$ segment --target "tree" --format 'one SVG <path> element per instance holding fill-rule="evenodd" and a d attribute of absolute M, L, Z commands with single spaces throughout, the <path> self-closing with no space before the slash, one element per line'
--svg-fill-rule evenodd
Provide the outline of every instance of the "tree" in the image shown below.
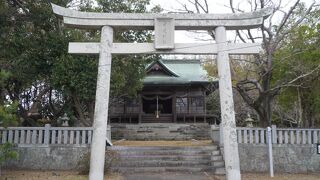
<path fill-rule="evenodd" d="M 280 117 L 279 120 L 282 124 L 289 123 L 294 126 L 303 127 L 312 127 L 319 126 L 319 122 L 318 120 L 320 113 L 320 95 L 318 89 L 320 85 L 319 77 L 320 75 L 320 43 L 320 25 L 318 20 L 320 17 L 320 9 L 314 11 L 307 16 L 303 24 L 294 29 L 293 28 L 284 42 L 283 42 L 281 47 L 276 51 L 274 64 L 275 63 L 274 73 L 272 82 L 276 81 L 280 79 L 285 82 L 291 81 L 290 83 L 284 84 L 286 86 L 281 89 L 279 96 L 277 97 L 278 105 L 276 111 L 276 115 Z M 301 12 L 297 11 L 298 16 Z"/>
<path fill-rule="evenodd" d="M 59 60 L 62 62 L 57 64 L 54 69 L 54 77 L 55 87 L 62 90 L 65 97 L 69 97 L 76 112 L 78 120 L 80 118 L 81 123 L 87 126 L 90 126 L 93 118 L 95 97 L 95 92 L 97 72 L 97 61 L 96 57 L 88 56 L 76 56 L 66 55 Z M 147 62 L 158 57 L 158 56 L 149 55 L 141 56 L 126 56 L 114 55 L 112 58 L 111 86 L 110 88 L 111 104 L 120 97 L 131 97 L 136 95 L 136 92 L 142 88 L 141 80 L 144 75 L 144 70 Z M 146 7 L 149 3 L 149 0 L 135 0 L 121 1 L 99 0 L 97 7 L 92 7 L 89 1 L 78 9 L 83 10 L 83 9 L 98 12 L 115 12 L 138 13 L 147 12 Z M 151 41 L 151 31 L 134 31 L 130 30 L 126 31 L 117 31 L 115 33 L 114 41 L 121 42 L 146 42 Z M 99 31 L 93 32 L 89 35 L 85 32 L 80 32 L 79 30 L 75 30 L 75 35 L 79 37 L 79 33 L 81 37 L 74 40 L 79 41 L 89 41 L 93 39 L 99 41 L 100 38 Z"/>
<path fill-rule="evenodd" d="M 250 63 L 244 63 L 244 60 L 251 62 L 250 57 L 246 56 L 247 57 L 235 56 L 231 56 L 230 59 L 231 72 L 232 78 L 232 83 L 234 87 L 240 78 L 241 79 L 242 79 L 248 76 L 252 76 L 253 72 L 252 71 L 256 67 L 252 67 Z M 234 91 L 233 94 L 235 114 L 236 122 L 237 126 L 241 126 L 246 125 L 245 121 L 244 121 L 248 116 L 250 113 L 252 118 L 259 119 L 254 112 L 246 103 L 241 96 L 237 91 Z M 219 93 L 216 89 L 216 91 L 212 93 L 206 98 L 207 100 L 207 109 L 215 114 L 219 117 L 220 115 L 220 110 Z M 210 77 L 218 77 L 218 73 L 217 64 L 216 60 L 209 57 L 209 58 L 204 60 L 203 66 L 204 68 L 207 72 Z M 253 95 L 255 94 L 250 94 Z"/>
<path fill-rule="evenodd" d="M 56 17 L 53 13 L 49 2 L 40 0 L 27 0 L 25 1 L 17 0 L 0 1 L 0 62 L 1 72 L 6 72 L 8 75 L 0 85 L 1 104 L 7 96 L 12 101 L 18 102 L 19 116 L 24 120 L 19 123 L 29 126 L 36 126 L 41 122 L 48 122 L 47 118 L 53 125 L 57 124 L 57 119 L 65 112 L 79 120 L 78 124 L 89 126 L 93 118 L 94 101 L 96 84 L 97 68 L 97 56 L 83 56 L 71 55 L 67 53 L 68 42 L 77 41 L 99 41 L 100 37 L 100 31 L 86 31 L 64 28 L 62 26 L 62 20 Z M 134 96 L 142 86 L 140 81 L 144 74 L 144 69 L 147 61 L 158 57 L 156 56 L 114 56 L 113 59 L 111 81 L 111 96 Z M 108 12 L 147 12 L 146 7 L 149 3 L 149 0 L 133 0 L 121 1 L 99 0 L 95 6 L 91 0 L 80 1 L 65 0 L 61 1 L 54 1 L 52 2 L 62 6 L 72 6 L 72 8 L 83 11 Z M 122 42 L 143 42 L 152 40 L 150 31 L 129 31 L 116 32 L 114 40 Z"/>
<path fill-rule="evenodd" d="M 239 93 L 247 104 L 254 109 L 259 116 L 261 121 L 261 125 L 270 125 L 272 118 L 272 103 L 276 95 L 279 94 L 281 89 L 292 83 L 290 80 L 285 82 L 280 79 L 272 84 L 273 77 L 274 61 L 274 57 L 278 48 L 279 48 L 288 36 L 291 30 L 299 26 L 305 19 L 308 14 L 316 9 L 313 2 L 309 7 L 302 10 L 303 4 L 300 0 L 296 0 L 288 10 L 282 9 L 282 1 L 278 2 L 261 0 L 259 1 L 248 1 L 251 11 L 255 11 L 269 6 L 274 6 L 274 13 L 280 13 L 280 22 L 275 24 L 273 20 L 274 16 L 273 15 L 269 18 L 265 19 L 258 32 L 253 32 L 252 30 L 240 31 L 236 31 L 236 39 L 245 43 L 248 42 L 262 42 L 263 49 L 263 53 L 254 57 L 251 61 L 243 60 L 245 63 L 249 63 L 254 67 L 255 73 L 251 76 L 246 76 L 242 79 L 238 79 L 234 87 Z M 195 13 L 209 13 L 209 8 L 207 0 L 200 1 L 198 0 L 190 1 L 195 8 Z M 233 13 L 240 12 L 245 12 L 239 8 L 241 6 L 235 6 L 233 0 L 229 1 L 230 8 Z M 215 38 L 213 31 L 209 31 L 208 34 Z M 186 11 L 190 12 L 187 5 L 183 5 Z M 299 11 L 301 12 L 299 15 L 294 12 Z M 258 33 L 258 37 L 254 35 Z"/>
<path fill-rule="evenodd" d="M 7 1 L 1 1 L 0 16 L 1 16 L 0 27 L 0 63 L 1 71 L 6 71 L 9 75 L 3 83 L 1 87 L 1 92 L 5 92 L 5 96 L 10 98 L 11 101 L 18 102 L 19 115 L 24 121 L 19 123 L 26 125 L 37 125 L 30 115 L 38 114 L 43 103 L 44 97 L 50 90 L 50 78 L 52 66 L 54 61 L 65 52 L 61 51 L 61 45 L 65 38 L 57 33 L 59 29 L 58 20 L 53 16 L 48 2 L 40 1 L 31 1 L 9 0 Z"/>

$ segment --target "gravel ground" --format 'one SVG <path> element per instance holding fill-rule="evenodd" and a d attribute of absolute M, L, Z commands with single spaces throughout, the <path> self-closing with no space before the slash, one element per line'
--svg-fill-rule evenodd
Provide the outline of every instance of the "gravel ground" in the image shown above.
<path fill-rule="evenodd" d="M 0 180 L 87 180 L 87 175 L 78 175 L 78 173 L 74 171 L 3 171 Z M 203 180 L 223 180 L 226 178 L 223 176 L 217 176 L 206 173 L 191 174 L 189 173 L 168 173 L 154 174 L 148 173 L 150 174 L 129 174 L 125 175 L 117 174 L 110 174 L 105 176 L 105 180 Z M 268 179 L 277 180 L 320 180 L 320 174 L 280 174 L 276 173 L 274 178 L 270 178 L 268 174 L 264 173 L 245 173 L 241 175 L 243 180 L 270 180 Z"/>

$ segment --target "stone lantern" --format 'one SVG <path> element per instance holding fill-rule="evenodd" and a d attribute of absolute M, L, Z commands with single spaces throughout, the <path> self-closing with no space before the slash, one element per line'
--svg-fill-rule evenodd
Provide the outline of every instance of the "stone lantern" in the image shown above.
<path fill-rule="evenodd" d="M 70 118 L 68 117 L 66 113 L 63 115 L 64 116 L 60 118 L 61 122 L 62 122 L 62 126 L 64 127 L 68 127 L 69 126 L 69 122 Z"/>
<path fill-rule="evenodd" d="M 251 117 L 249 113 L 248 112 L 248 117 L 245 119 L 246 127 L 251 127 L 252 128 L 253 127 L 253 123 L 254 121 Z"/>

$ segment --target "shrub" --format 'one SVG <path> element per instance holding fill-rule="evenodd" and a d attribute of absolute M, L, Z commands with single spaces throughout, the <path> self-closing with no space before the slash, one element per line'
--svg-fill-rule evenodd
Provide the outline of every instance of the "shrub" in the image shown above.
<path fill-rule="evenodd" d="M 5 143 L 0 145 L 0 177 L 1 175 L 1 167 L 7 160 L 12 159 L 17 159 L 18 155 L 17 152 L 12 150 L 13 147 L 11 143 Z"/>

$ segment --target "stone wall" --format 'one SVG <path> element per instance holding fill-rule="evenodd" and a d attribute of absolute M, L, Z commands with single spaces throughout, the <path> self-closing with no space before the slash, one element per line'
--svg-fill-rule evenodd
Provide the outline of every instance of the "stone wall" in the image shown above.
<path fill-rule="evenodd" d="M 11 160 L 5 164 L 4 168 L 13 169 L 21 169 L 42 170 L 72 170 L 77 169 L 79 163 L 84 155 L 86 155 L 89 151 L 89 147 L 83 147 L 61 146 L 52 146 L 48 147 L 19 147 L 14 150 L 18 152 L 18 160 Z"/>
<path fill-rule="evenodd" d="M 61 170 L 66 170 L 77 169 L 78 163 L 81 159 L 89 150 L 88 146 L 79 147 L 63 145 L 51 145 L 48 147 L 20 147 L 16 148 L 20 159 L 8 162 L 4 168 L 26 169 Z M 297 145 L 284 144 L 280 145 L 273 145 L 273 150 L 274 168 L 275 172 L 303 173 L 314 172 L 320 172 L 320 155 L 316 153 L 316 145 Z M 267 145 L 259 144 L 239 144 L 239 148 L 241 167 L 241 172 L 268 172 L 269 166 L 268 154 L 267 149 Z"/>
<path fill-rule="evenodd" d="M 207 123 L 187 124 L 161 123 L 145 123 L 143 124 L 112 124 L 111 133 L 112 139 L 119 140 L 117 139 L 136 140 L 189 140 L 193 139 L 200 140 L 211 140 L 210 133 L 210 125 L 206 124 Z"/>
<path fill-rule="evenodd" d="M 278 144 L 273 144 L 273 152 L 274 168 L 275 172 L 301 173 L 316 172 L 320 173 L 320 156 L 317 152 L 316 145 L 310 145 Z M 239 144 L 239 150 L 241 166 L 241 171 L 258 172 L 267 172 L 269 169 L 269 165 L 268 152 L 267 145 L 259 144 L 260 145 L 252 144 Z"/>

